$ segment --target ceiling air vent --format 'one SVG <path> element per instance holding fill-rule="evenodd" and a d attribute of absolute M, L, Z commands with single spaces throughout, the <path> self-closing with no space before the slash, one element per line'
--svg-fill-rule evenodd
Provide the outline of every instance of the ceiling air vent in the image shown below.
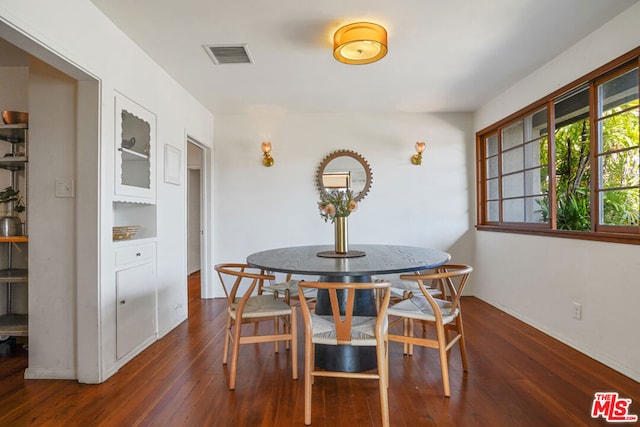
<path fill-rule="evenodd" d="M 216 65 L 229 64 L 235 64 L 254 63 L 245 44 L 240 44 L 238 45 L 204 45 L 205 50 L 212 60 Z"/>

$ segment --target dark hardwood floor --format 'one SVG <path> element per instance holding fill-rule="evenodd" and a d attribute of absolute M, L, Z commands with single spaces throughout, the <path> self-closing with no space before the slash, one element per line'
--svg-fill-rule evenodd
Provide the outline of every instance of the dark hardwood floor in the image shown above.
<path fill-rule="evenodd" d="M 190 280 L 189 319 L 145 351 L 103 384 L 90 385 L 58 380 L 24 380 L 23 375 L 28 361 L 20 347 L 10 354 L 0 354 L 0 426 L 303 426 L 303 406 L 302 351 L 299 352 L 300 380 L 291 380 L 290 355 L 281 347 L 280 354 L 274 354 L 272 344 L 246 345 L 241 348 L 236 391 L 228 391 L 228 368 L 221 363 L 226 304 L 224 300 L 200 300 L 196 283 L 200 279 L 194 275 Z M 389 400 L 392 426 L 562 426 L 607 425 L 603 418 L 591 419 L 590 414 L 594 392 L 615 390 L 622 397 L 632 399 L 630 413 L 640 415 L 640 384 L 571 349 L 475 298 L 465 297 L 463 303 L 470 372 L 462 374 L 458 348 L 453 349 L 450 362 L 451 397 L 444 399 L 437 350 L 416 348 L 413 358 L 402 357 L 402 345 L 391 343 Z M 365 427 L 381 425 L 376 381 L 318 378 L 314 386 L 312 425 L 318 427 Z M 301 351 L 303 329 L 299 327 Z"/>

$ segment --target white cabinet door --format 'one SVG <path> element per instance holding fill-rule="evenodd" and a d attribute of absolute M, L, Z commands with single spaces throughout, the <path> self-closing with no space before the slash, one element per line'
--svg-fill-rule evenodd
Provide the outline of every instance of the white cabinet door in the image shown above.
<path fill-rule="evenodd" d="M 116 271 L 116 294 L 117 298 L 116 319 L 116 348 L 117 360 L 129 353 L 148 339 L 154 337 L 156 332 L 156 293 L 154 263 L 150 262 Z"/>
<path fill-rule="evenodd" d="M 154 114 L 121 94 L 116 93 L 115 102 L 115 190 L 114 201 L 134 202 L 155 204 L 156 186 L 155 182 L 156 144 L 156 118 Z"/>

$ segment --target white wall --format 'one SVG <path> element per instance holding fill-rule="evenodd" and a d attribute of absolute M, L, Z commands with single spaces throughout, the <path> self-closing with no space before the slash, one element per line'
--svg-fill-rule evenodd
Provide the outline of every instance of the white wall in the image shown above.
<path fill-rule="evenodd" d="M 285 114 L 277 128 L 271 132 L 275 165 L 270 168 L 262 166 L 261 131 L 251 115 L 216 116 L 215 149 L 215 262 L 243 262 L 250 253 L 276 247 L 333 243 L 333 226 L 321 219 L 317 207 L 318 195 L 315 185 L 316 170 L 323 158 L 334 150 L 349 149 L 362 154 L 369 163 L 373 172 L 372 189 L 349 219 L 349 243 L 384 243 L 432 247 L 451 252 L 455 261 L 472 263 L 472 205 L 474 186 L 473 159 L 474 147 L 470 114 Z M 414 145 L 417 140 L 425 140 L 427 145 L 422 166 L 413 166 L 409 158 L 415 153 Z"/>
<path fill-rule="evenodd" d="M 76 357 L 76 315 L 73 309 L 76 303 L 75 280 L 75 198 L 55 198 L 55 179 L 76 179 L 75 135 L 76 123 L 76 81 L 34 58 L 29 66 L 29 109 L 30 117 L 29 162 L 29 203 L 27 207 L 29 230 L 29 371 L 56 378 L 71 378 L 75 377 Z M 56 344 L 51 346 L 51 337 L 55 337 Z"/>
<path fill-rule="evenodd" d="M 502 309 L 636 380 L 640 380 L 640 352 L 637 327 L 640 323 L 640 311 L 636 308 L 640 297 L 638 282 L 640 275 L 640 246 L 485 232 L 476 232 L 476 270 L 474 274 L 475 292 L 477 296 Z M 637 23 L 640 18 L 640 4 L 632 7 L 532 74 L 493 99 L 475 114 L 475 129 L 479 130 L 501 119 L 630 50 L 640 45 L 640 31 Z M 572 319 L 573 302 L 582 303 L 582 320 Z"/>
<path fill-rule="evenodd" d="M 32 378 L 59 377 L 79 378 L 82 382 L 101 382 L 120 368 L 115 356 L 115 295 L 113 245 L 111 238 L 113 219 L 112 199 L 114 183 L 114 94 L 117 90 L 154 113 L 157 118 L 157 231 L 158 325 L 160 336 L 165 334 L 187 317 L 186 274 L 186 168 L 182 166 L 180 186 L 163 182 L 164 144 L 170 144 L 180 149 L 185 165 L 187 133 L 209 148 L 213 145 L 213 116 L 150 59 L 87 0 L 71 0 L 56 4 L 43 0 L 20 2 L 0 0 L 0 35 L 33 55 L 79 79 L 98 82 L 100 103 L 93 129 L 93 139 L 83 139 L 82 144 L 99 144 L 99 151 L 81 150 L 93 157 L 80 159 L 83 171 L 88 169 L 85 162 L 93 163 L 92 171 L 99 176 L 97 191 L 101 194 L 93 203 L 90 197 L 85 198 L 92 206 L 78 206 L 79 211 L 99 212 L 99 229 L 76 229 L 72 236 L 96 236 L 97 246 L 76 256 L 98 257 L 99 264 L 77 262 L 77 276 L 83 278 L 82 285 L 59 278 L 54 288 L 66 295 L 77 293 L 79 313 L 73 333 L 78 335 L 76 349 L 72 340 L 60 340 L 58 334 L 67 332 L 69 321 L 65 315 L 47 317 L 49 335 L 37 330 L 29 331 L 34 337 L 39 334 L 40 349 L 37 354 L 38 366 L 28 370 Z M 73 298 L 64 298 L 59 308 L 74 317 L 77 310 Z M 53 309 L 45 300 L 28 307 L 30 312 L 42 311 L 51 315 Z M 92 185 L 95 179 L 83 179 L 81 175 L 77 186 Z M 92 134 L 92 129 L 79 129 L 84 138 Z M 206 162 L 211 162 L 211 149 L 205 150 Z M 78 352 L 77 373 L 72 355 Z M 42 250 L 57 251 L 58 247 L 52 245 Z"/>
<path fill-rule="evenodd" d="M 0 68 L 0 111 L 8 110 L 15 111 L 27 111 L 28 107 L 28 66 L 4 66 Z"/>

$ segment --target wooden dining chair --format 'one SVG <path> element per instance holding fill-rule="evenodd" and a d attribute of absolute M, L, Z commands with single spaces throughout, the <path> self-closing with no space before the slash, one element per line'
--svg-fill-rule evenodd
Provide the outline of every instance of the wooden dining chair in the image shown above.
<path fill-rule="evenodd" d="M 389 282 L 358 283 L 300 282 L 298 286 L 305 327 L 304 380 L 305 398 L 304 402 L 305 424 L 311 425 L 312 386 L 314 377 L 327 377 L 369 379 L 377 379 L 379 383 L 379 393 L 383 426 L 389 426 L 388 390 L 388 361 L 386 336 L 388 324 L 387 316 L 390 294 L 390 286 Z M 377 368 L 376 372 L 338 372 L 315 368 L 315 344 L 351 346 L 368 346 L 376 348 Z M 377 316 L 353 316 L 355 296 L 356 291 L 384 291 Z M 332 314 L 326 315 L 315 314 L 310 308 L 306 290 L 328 291 Z"/>
<path fill-rule="evenodd" d="M 426 274 L 431 270 L 424 270 L 422 271 L 416 271 L 403 275 L 404 279 L 398 275 L 383 277 L 379 280 L 388 280 L 391 284 L 391 291 L 390 306 L 407 299 L 413 298 L 414 294 L 421 295 L 420 285 L 423 285 L 432 297 L 441 297 L 444 293 L 443 284 L 438 280 L 433 280 L 426 282 L 420 279 L 420 274 Z M 404 353 L 407 354 L 409 344 L 404 343 Z M 426 332 L 426 323 L 423 322 L 423 331 Z M 409 320 L 405 318 L 405 323 L 408 324 Z"/>
<path fill-rule="evenodd" d="M 229 386 L 230 391 L 235 389 L 239 350 L 240 344 L 274 342 L 274 349 L 277 354 L 279 341 L 290 342 L 293 380 L 298 378 L 297 367 L 296 314 L 294 309 L 288 304 L 272 295 L 257 295 L 257 289 L 267 280 L 273 280 L 274 276 L 265 274 L 247 264 L 233 263 L 214 265 L 221 282 L 228 302 L 228 313 L 224 345 L 223 364 L 227 364 L 229 349 L 231 343 L 231 362 Z M 253 328 L 253 335 L 242 335 L 242 324 L 265 322 L 269 321 L 273 322 L 273 333 L 259 335 L 259 328 Z M 280 319 L 283 323 L 283 331 L 280 331 Z"/>
<path fill-rule="evenodd" d="M 448 370 L 448 360 L 449 350 L 458 342 L 464 371 L 467 372 L 467 361 L 460 299 L 465 285 L 472 270 L 471 266 L 460 264 L 448 264 L 435 268 L 432 272 L 415 275 L 401 275 L 400 279 L 409 280 L 419 279 L 418 284 L 421 293 L 414 293 L 413 297 L 399 302 L 389 307 L 388 312 L 391 327 L 401 322 L 403 323 L 403 335 L 389 333 L 388 341 L 400 342 L 405 345 L 404 354 L 411 356 L 413 352 L 413 345 L 435 348 L 439 350 L 442 375 L 445 396 L 450 397 L 450 386 Z M 436 339 L 428 338 L 424 332 L 421 336 L 417 336 L 414 332 L 414 325 L 417 321 L 435 325 Z M 435 298 L 423 283 L 434 280 L 439 281 L 445 293 L 439 298 Z M 450 331 L 454 331 L 454 336 L 450 337 Z"/>

